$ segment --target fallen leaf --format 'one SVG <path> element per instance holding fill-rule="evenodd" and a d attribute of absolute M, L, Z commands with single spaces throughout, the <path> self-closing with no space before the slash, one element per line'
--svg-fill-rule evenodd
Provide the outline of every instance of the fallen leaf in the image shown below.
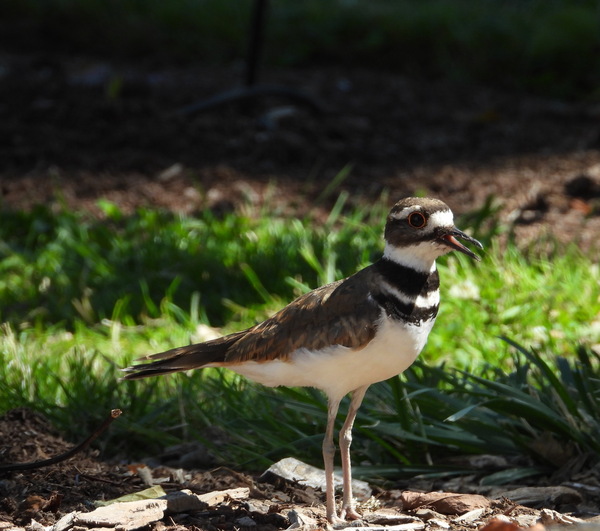
<path fill-rule="evenodd" d="M 491 504 L 490 500 L 481 495 L 473 494 L 445 493 L 441 492 L 425 493 L 421 493 L 404 491 L 400 498 L 404 509 L 415 509 L 425 507 L 432 508 L 439 513 L 453 515 L 461 515 L 476 509 L 489 507 Z"/>
<path fill-rule="evenodd" d="M 99 507 L 107 506 L 116 503 L 144 500 L 159 498 L 166 495 L 164 490 L 159 484 L 138 492 L 129 494 L 113 499 L 105 501 L 95 501 L 94 504 Z"/>

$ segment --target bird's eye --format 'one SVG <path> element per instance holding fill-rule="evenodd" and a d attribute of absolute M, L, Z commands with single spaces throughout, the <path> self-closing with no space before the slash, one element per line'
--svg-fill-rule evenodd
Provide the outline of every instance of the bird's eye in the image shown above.
<path fill-rule="evenodd" d="M 407 220 L 410 226 L 414 228 L 420 229 L 426 226 L 427 222 L 425 215 L 419 212 L 413 212 L 408 216 Z"/>

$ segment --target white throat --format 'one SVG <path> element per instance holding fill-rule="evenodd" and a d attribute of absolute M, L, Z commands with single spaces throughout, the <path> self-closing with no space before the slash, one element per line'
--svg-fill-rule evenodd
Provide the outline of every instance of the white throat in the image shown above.
<path fill-rule="evenodd" d="M 383 254 L 383 257 L 388 259 L 398 264 L 426 273 L 430 273 L 436 270 L 435 259 L 441 255 L 440 250 L 431 242 L 424 242 L 400 248 L 393 246 L 386 242 Z"/>

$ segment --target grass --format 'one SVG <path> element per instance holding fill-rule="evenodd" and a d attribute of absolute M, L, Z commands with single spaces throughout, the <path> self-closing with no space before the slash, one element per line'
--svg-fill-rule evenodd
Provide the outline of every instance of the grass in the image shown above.
<path fill-rule="evenodd" d="M 143 209 L 128 218 L 112 203 L 100 202 L 106 217 L 100 221 L 71 211 L 54 212 L 41 207 L 29 212 L 0 211 L 0 393 L 0 410 L 26 405 L 46 414 L 72 438 L 81 438 L 115 406 L 125 411 L 103 443 L 108 454 L 132 453 L 151 442 L 151 451 L 184 439 L 225 440 L 212 448 L 225 461 L 255 470 L 290 453 L 318 464 L 326 414 L 323 397 L 313 389 L 264 389 L 226 371 L 210 370 L 136 382 L 119 382 L 119 369 L 137 356 L 200 340 L 206 325 L 222 327 L 223 333 L 240 329 L 261 320 L 303 291 L 352 273 L 375 259 L 382 250 L 381 234 L 388 205 L 385 198 L 371 206 L 349 206 L 342 194 L 326 221 L 291 219 L 265 210 L 244 209 L 218 217 L 207 211 L 194 218 Z M 559 461 L 549 450 L 560 446 L 562 463 L 576 454 L 598 455 L 600 435 L 600 361 L 590 346 L 600 342 L 600 274 L 592 259 L 572 247 L 550 256 L 497 246 L 495 237 L 501 230 L 489 205 L 458 222 L 462 229 L 472 227 L 488 247 L 480 264 L 453 254 L 440 261 L 444 305 L 421 360 L 403 376 L 372 387 L 360 413 L 354 447 L 358 462 L 369 463 L 360 473 L 382 477 L 413 473 L 461 474 L 470 468 L 450 463 L 448 456 L 489 453 L 520 457 L 519 465 L 486 480 L 500 482 L 543 472 Z"/>
<path fill-rule="evenodd" d="M 359 64 L 379 67 L 428 78 L 442 77 L 460 82 L 483 83 L 556 97 L 599 98 L 600 66 L 592 59 L 600 43 L 600 11 L 596 0 L 553 0 L 510 0 L 490 2 L 462 0 L 380 0 L 365 2 L 338 0 L 280 0 L 271 4 L 266 42 L 266 58 L 271 64 L 293 66 L 315 63 Z M 193 2 L 186 0 L 107 1 L 103 0 L 5 0 L 0 8 L 0 15 L 7 25 L 25 28 L 58 48 L 119 57 L 142 58 L 228 63 L 244 58 L 252 3 L 233 0 L 205 0 Z"/>

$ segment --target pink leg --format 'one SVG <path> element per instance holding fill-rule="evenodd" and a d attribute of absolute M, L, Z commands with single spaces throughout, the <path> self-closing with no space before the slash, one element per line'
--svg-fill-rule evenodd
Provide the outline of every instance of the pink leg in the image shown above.
<path fill-rule="evenodd" d="M 352 476 L 350 450 L 352 439 L 352 428 L 359 408 L 365 395 L 368 385 L 357 389 L 352 393 L 352 397 L 347 417 L 341 430 L 339 438 L 342 463 L 343 479 L 343 500 L 340 518 L 354 520 L 361 518 L 354 508 L 354 500 L 352 492 Z"/>
<path fill-rule="evenodd" d="M 339 518 L 338 519 L 335 503 L 334 468 L 335 445 L 333 438 L 336 417 L 339 408 L 340 400 L 329 399 L 328 406 L 327 426 L 322 448 L 326 479 L 326 516 L 328 521 L 332 524 L 338 524 L 343 521 Z"/>

